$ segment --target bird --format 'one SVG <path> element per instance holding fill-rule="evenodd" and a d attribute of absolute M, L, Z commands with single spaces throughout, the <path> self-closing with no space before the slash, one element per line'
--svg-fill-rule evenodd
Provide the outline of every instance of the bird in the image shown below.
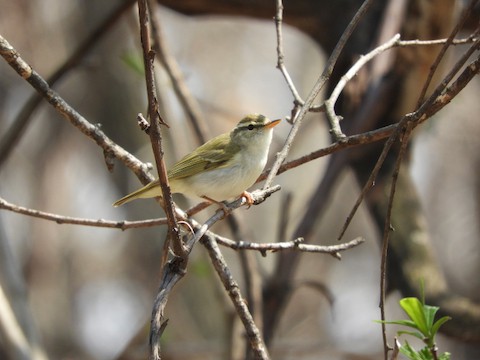
<path fill-rule="evenodd" d="M 260 114 L 249 114 L 242 118 L 231 132 L 220 135 L 208 141 L 185 156 L 171 167 L 167 172 L 171 193 L 181 193 L 189 197 L 198 197 L 222 205 L 224 201 L 245 197 L 249 206 L 253 204 L 253 200 L 251 196 L 246 190 L 254 184 L 262 172 L 267 162 L 269 149 L 272 139 L 274 127 L 280 123 L 281 119 L 271 120 Z M 113 206 L 117 207 L 138 198 L 147 198 L 163 196 L 159 181 L 158 179 L 116 201 Z"/>

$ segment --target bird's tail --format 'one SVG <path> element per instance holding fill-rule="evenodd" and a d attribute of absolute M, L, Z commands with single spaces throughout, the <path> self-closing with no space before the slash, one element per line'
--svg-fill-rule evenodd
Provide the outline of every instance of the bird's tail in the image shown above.
<path fill-rule="evenodd" d="M 125 196 L 113 203 L 113 206 L 116 207 L 120 206 L 126 203 L 139 198 L 148 198 L 160 196 L 162 195 L 161 189 L 158 180 L 156 180 L 151 182 L 145 186 Z"/>

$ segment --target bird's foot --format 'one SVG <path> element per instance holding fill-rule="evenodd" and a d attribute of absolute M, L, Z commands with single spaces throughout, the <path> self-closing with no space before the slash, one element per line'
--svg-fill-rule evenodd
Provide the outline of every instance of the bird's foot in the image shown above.
<path fill-rule="evenodd" d="M 228 216 L 229 213 L 230 215 L 231 209 L 228 208 L 224 202 L 220 202 L 210 198 L 206 196 L 203 196 L 201 197 L 208 201 L 215 204 L 219 205 L 220 207 L 223 211 L 225 215 L 225 217 Z"/>
<path fill-rule="evenodd" d="M 252 196 L 249 192 L 245 191 L 241 194 L 241 197 L 245 197 L 247 206 L 247 208 L 249 208 L 254 204 L 254 200 Z"/>

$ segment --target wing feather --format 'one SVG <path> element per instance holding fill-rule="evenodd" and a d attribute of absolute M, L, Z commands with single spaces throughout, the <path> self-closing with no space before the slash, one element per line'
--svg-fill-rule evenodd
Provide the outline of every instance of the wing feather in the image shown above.
<path fill-rule="evenodd" d="M 211 170 L 227 166 L 230 159 L 232 159 L 232 155 L 240 149 L 230 142 L 230 134 L 223 134 L 212 139 L 178 161 L 168 172 L 169 179 L 179 179 L 195 175 L 206 170 Z M 228 155 L 226 154 L 226 150 L 228 150 Z"/>

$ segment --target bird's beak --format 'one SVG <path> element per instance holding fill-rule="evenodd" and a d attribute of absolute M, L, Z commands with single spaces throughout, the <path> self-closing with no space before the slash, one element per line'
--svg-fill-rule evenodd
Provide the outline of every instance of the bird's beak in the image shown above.
<path fill-rule="evenodd" d="M 264 126 L 267 128 L 272 128 L 276 126 L 276 125 L 280 123 L 281 119 L 276 119 L 271 121 Z"/>

